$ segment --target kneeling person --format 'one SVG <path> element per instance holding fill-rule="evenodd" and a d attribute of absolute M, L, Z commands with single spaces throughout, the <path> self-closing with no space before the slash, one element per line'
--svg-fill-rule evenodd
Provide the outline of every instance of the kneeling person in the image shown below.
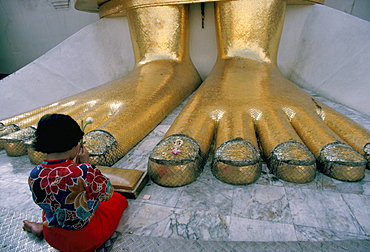
<path fill-rule="evenodd" d="M 100 170 L 89 164 L 89 153 L 80 142 L 84 134 L 75 120 L 68 115 L 58 114 L 50 114 L 42 117 L 38 124 L 34 146 L 36 151 L 47 153 L 47 158 L 32 170 L 28 181 L 34 202 L 43 210 L 42 215 L 43 223 L 24 221 L 23 229 L 30 232 L 39 237 L 43 237 L 53 247 L 61 251 L 93 251 L 100 247 L 113 234 L 128 203 L 125 197 L 115 192 L 108 178 L 102 174 Z"/>

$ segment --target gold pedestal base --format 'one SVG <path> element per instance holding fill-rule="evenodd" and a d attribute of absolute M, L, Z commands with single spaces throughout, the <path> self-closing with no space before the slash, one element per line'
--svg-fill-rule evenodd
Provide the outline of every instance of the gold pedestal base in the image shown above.
<path fill-rule="evenodd" d="M 128 198 L 136 199 L 141 191 L 149 180 L 148 172 L 144 171 L 134 170 L 119 168 L 110 167 L 102 166 L 97 166 L 98 169 L 106 176 L 110 179 L 111 183 L 115 189 L 116 192 L 120 193 L 124 196 Z"/>

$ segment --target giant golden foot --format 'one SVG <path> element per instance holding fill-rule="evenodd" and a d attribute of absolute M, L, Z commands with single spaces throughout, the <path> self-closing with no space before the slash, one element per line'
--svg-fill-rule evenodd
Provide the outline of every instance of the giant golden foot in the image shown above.
<path fill-rule="evenodd" d="M 162 141 L 158 144 L 150 156 L 149 171 L 154 181 L 164 186 L 180 186 L 194 181 L 202 169 L 202 162 L 206 157 L 214 139 L 215 153 L 212 170 L 215 176 L 222 181 L 233 184 L 246 184 L 254 182 L 260 175 L 262 158 L 265 159 L 271 172 L 283 180 L 298 183 L 309 182 L 315 178 L 317 160 L 319 170 L 327 175 L 340 180 L 355 181 L 362 179 L 367 161 L 362 155 L 369 156 L 370 134 L 367 130 L 315 99 L 282 76 L 275 65 L 239 58 L 231 58 L 217 63 L 212 73 L 197 91 L 173 124 Z"/>
<path fill-rule="evenodd" d="M 90 152 L 94 164 L 105 165 L 111 165 L 125 154 L 158 124 L 179 104 L 197 88 L 200 83 L 200 78 L 188 55 L 188 36 L 187 7 L 180 5 L 176 6 L 165 6 L 142 8 L 135 9 L 127 12 L 136 62 L 134 69 L 126 76 L 46 106 L 2 121 L 4 135 L 1 142 L 9 155 L 25 155 L 28 140 L 32 139 L 34 128 L 42 115 L 50 113 L 62 113 L 71 115 L 78 122 L 89 117 L 94 117 L 94 123 L 88 126 L 89 131 L 84 138 L 87 148 Z M 29 154 L 34 162 L 40 161 L 35 157 L 40 153 L 33 153 L 29 149 Z M 164 18 L 167 22 L 161 22 Z M 16 131 L 18 126 L 21 130 Z"/>
<path fill-rule="evenodd" d="M 219 180 L 232 184 L 250 184 L 260 177 L 262 159 L 266 161 L 271 172 L 283 180 L 298 183 L 310 182 L 315 178 L 317 162 L 318 170 L 336 179 L 347 181 L 357 181 L 362 179 L 370 152 L 370 132 L 313 98 L 282 76 L 277 67 L 276 58 L 285 10 L 285 0 L 260 0 L 252 1 L 241 0 L 216 3 L 215 11 L 216 15 L 219 52 L 219 57 L 211 73 L 180 114 L 163 139 L 153 151 L 149 159 L 149 172 L 153 181 L 164 186 L 180 186 L 193 182 L 202 171 L 202 165 L 210 150 L 215 152 L 212 171 Z"/>

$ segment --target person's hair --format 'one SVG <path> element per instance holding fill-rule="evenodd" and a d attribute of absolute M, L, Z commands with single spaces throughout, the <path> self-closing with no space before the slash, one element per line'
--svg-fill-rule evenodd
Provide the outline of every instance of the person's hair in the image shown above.
<path fill-rule="evenodd" d="M 38 123 L 38 125 L 35 134 L 36 137 L 33 143 L 33 148 L 37 151 L 49 154 L 50 153 L 56 153 L 68 151 L 78 144 L 78 143 L 82 138 L 84 134 L 77 122 L 68 115 L 60 114 L 47 114 L 42 117 Z"/>

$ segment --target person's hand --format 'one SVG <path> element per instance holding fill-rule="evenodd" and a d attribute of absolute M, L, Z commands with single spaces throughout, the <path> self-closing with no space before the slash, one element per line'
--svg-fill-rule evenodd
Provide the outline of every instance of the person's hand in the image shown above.
<path fill-rule="evenodd" d="M 85 146 L 82 144 L 80 144 L 80 148 L 77 154 L 76 159 L 76 163 L 80 164 L 83 163 L 90 163 L 89 153 Z"/>

